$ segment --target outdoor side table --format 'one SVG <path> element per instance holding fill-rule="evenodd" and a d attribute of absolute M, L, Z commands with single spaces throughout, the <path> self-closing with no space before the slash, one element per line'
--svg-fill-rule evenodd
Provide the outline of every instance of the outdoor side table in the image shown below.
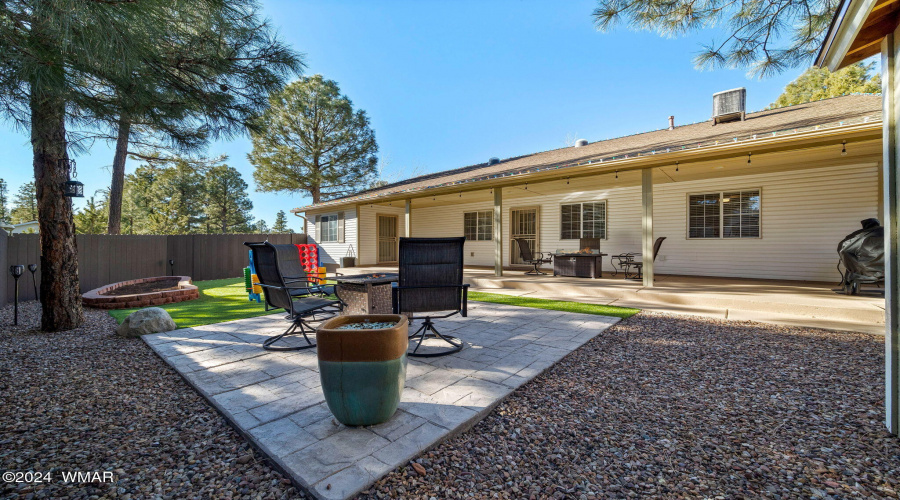
<path fill-rule="evenodd" d="M 560 253 L 554 255 L 553 263 L 554 269 L 554 276 L 568 276 L 573 277 L 600 278 L 602 275 L 602 257 L 609 255 L 605 253 L 592 254 L 580 253 Z"/>
<path fill-rule="evenodd" d="M 340 298 L 345 304 L 343 315 L 382 314 L 392 314 L 392 296 L 391 283 L 399 281 L 399 275 L 395 273 L 373 273 L 368 274 L 337 276 L 335 279 L 338 285 L 337 290 Z"/>

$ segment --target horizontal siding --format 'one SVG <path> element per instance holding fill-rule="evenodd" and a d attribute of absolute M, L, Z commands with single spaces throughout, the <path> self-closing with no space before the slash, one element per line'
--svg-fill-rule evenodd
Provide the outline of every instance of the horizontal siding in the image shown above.
<path fill-rule="evenodd" d="M 667 236 L 657 263 L 657 273 L 673 274 L 825 281 L 836 281 L 836 245 L 845 235 L 859 228 L 859 220 L 878 215 L 878 168 L 875 163 L 661 184 L 654 187 L 654 236 Z M 578 240 L 559 240 L 560 204 L 583 201 L 607 201 L 608 239 L 601 243 L 602 252 L 612 254 L 641 251 L 641 199 L 640 186 L 519 198 L 503 202 L 503 237 L 508 240 L 510 209 L 533 206 L 540 207 L 539 251 L 573 250 L 578 248 Z M 734 190 L 760 187 L 762 194 L 762 237 L 757 239 L 690 239 L 686 238 L 687 194 Z M 413 209 L 412 235 L 422 237 L 463 236 L 463 212 L 492 209 L 491 201 Z M 466 242 L 466 264 L 492 266 L 493 262 L 493 241 L 475 242 Z M 503 250 L 504 264 L 508 265 L 511 247 L 506 241 Z M 373 216 L 371 247 L 374 255 L 374 220 Z M 364 218 L 362 236 L 365 243 L 367 232 Z"/>
<path fill-rule="evenodd" d="M 351 256 L 356 256 L 356 248 L 358 221 L 356 210 L 349 208 L 345 210 L 335 211 L 311 212 L 306 214 L 309 221 L 307 226 L 310 242 L 318 244 L 321 263 L 334 263 L 339 264 L 342 257 Z M 343 243 L 332 242 L 320 243 L 317 238 L 317 231 L 315 220 L 315 215 L 334 215 L 341 211 L 344 211 L 344 219 L 345 237 Z"/>

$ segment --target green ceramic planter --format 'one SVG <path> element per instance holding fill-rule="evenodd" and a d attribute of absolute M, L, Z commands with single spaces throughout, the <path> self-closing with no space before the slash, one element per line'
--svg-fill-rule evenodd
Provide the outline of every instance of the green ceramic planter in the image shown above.
<path fill-rule="evenodd" d="M 396 411 L 405 382 L 407 364 L 408 332 L 408 319 L 402 315 L 350 315 L 335 317 L 322 324 L 316 333 L 318 361 L 321 381 L 327 405 L 339 422 L 350 426 L 373 425 L 387 421 Z M 345 325 L 363 322 L 382 322 L 394 324 L 392 328 L 374 329 L 340 329 Z"/>

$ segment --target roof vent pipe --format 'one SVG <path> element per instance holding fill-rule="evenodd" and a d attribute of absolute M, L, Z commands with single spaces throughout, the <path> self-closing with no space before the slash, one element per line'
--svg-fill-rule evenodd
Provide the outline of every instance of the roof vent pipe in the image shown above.
<path fill-rule="evenodd" d="M 488 165 L 495 165 L 500 163 L 500 159 L 496 157 L 493 157 L 488 160 Z"/>
<path fill-rule="evenodd" d="M 675 128 L 674 123 L 674 116 L 669 116 L 668 121 L 669 119 L 669 123 L 668 130 L 672 130 Z"/>
<path fill-rule="evenodd" d="M 581 147 L 585 146 L 589 144 L 588 140 L 584 139 L 578 139 L 575 143 L 574 147 Z"/>

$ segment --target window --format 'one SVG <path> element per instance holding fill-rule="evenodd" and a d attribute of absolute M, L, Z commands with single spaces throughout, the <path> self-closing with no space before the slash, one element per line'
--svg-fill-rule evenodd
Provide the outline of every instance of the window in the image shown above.
<path fill-rule="evenodd" d="M 338 242 L 338 215 L 323 215 L 320 219 L 320 226 L 321 234 L 318 235 L 319 242 Z"/>
<path fill-rule="evenodd" d="M 688 238 L 760 238 L 760 209 L 761 203 L 760 190 L 731 191 L 703 194 L 689 195 L 688 204 Z"/>
<path fill-rule="evenodd" d="M 485 210 L 487 211 L 467 212 L 464 213 L 464 235 L 467 241 L 488 241 L 492 240 L 493 232 L 493 210 Z"/>
<path fill-rule="evenodd" d="M 587 202 L 586 203 L 566 204 L 561 206 L 561 239 L 598 238 L 604 239 L 607 237 L 606 230 L 606 202 Z"/>

